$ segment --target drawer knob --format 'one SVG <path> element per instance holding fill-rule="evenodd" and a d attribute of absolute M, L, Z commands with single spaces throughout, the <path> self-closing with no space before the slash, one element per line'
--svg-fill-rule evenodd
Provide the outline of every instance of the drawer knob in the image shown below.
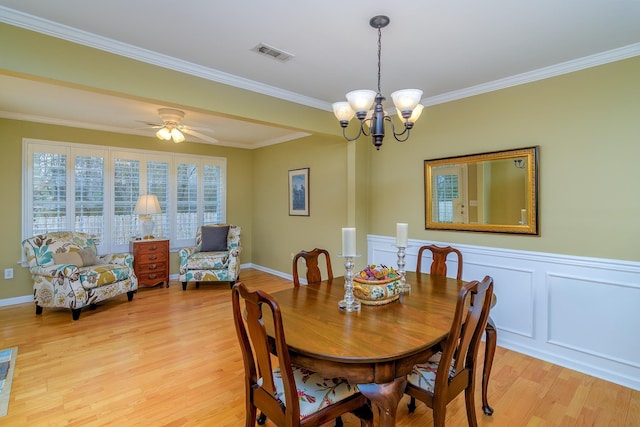
<path fill-rule="evenodd" d="M 150 270 L 155 270 L 157 267 L 157 265 L 155 264 L 150 264 L 149 267 Z"/>
<path fill-rule="evenodd" d="M 157 255 L 150 255 L 149 258 L 151 260 L 155 260 L 157 259 Z"/>

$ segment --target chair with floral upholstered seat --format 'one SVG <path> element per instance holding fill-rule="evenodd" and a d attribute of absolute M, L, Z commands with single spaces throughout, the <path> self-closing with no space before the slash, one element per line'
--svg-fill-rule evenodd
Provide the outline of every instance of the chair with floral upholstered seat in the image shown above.
<path fill-rule="evenodd" d="M 332 420 L 345 413 L 352 412 L 361 419 L 361 426 L 373 426 L 373 416 L 369 400 L 354 386 L 343 379 L 326 377 L 319 373 L 292 364 L 286 342 L 285 333 L 280 308 L 276 300 L 268 294 L 260 290 L 252 292 L 241 282 L 234 285 L 232 292 L 232 304 L 235 328 L 242 352 L 245 371 L 246 411 L 246 427 L 255 426 L 257 409 L 261 410 L 263 415 L 261 423 L 267 418 L 278 426 L 318 426 Z M 273 328 L 273 342 L 267 332 L 267 323 Z"/>
<path fill-rule="evenodd" d="M 441 345 L 441 350 L 424 363 L 416 364 L 407 378 L 405 393 L 423 402 L 433 410 L 433 426 L 438 427 L 445 427 L 446 406 L 464 390 L 468 425 L 472 427 L 477 426 L 474 400 L 475 392 L 475 370 L 481 339 L 489 314 L 493 290 L 493 279 L 488 275 L 481 282 L 475 281 L 464 284 L 459 293 L 451 327 L 446 339 Z M 415 411 L 415 399 L 409 406 L 409 412 Z"/>
<path fill-rule="evenodd" d="M 197 287 L 203 282 L 229 282 L 231 288 L 239 276 L 240 268 L 240 254 L 242 249 L 240 240 L 241 226 L 226 224 L 216 224 L 214 225 L 206 225 L 198 228 L 195 238 L 195 246 L 186 247 L 179 250 L 180 265 L 179 269 L 183 290 L 186 290 L 188 282 L 195 282 Z"/>
<path fill-rule="evenodd" d="M 430 275 L 438 275 L 447 276 L 447 263 L 450 254 L 454 254 L 457 265 L 457 270 L 456 279 L 462 280 L 463 260 L 462 253 L 457 249 L 450 246 L 439 246 L 430 244 L 419 247 L 416 269 L 417 274 L 421 272 L 423 252 L 427 250 L 431 252 L 432 258 L 430 269 Z M 497 331 L 495 323 L 489 314 L 486 329 L 486 339 L 482 386 L 482 403 L 484 413 L 488 415 L 493 415 L 493 408 L 489 405 L 488 398 L 488 387 L 490 375 L 497 344 Z M 492 295 L 492 308 L 497 302 L 497 298 L 494 292 Z M 415 401 L 413 398 L 410 405 L 415 405 Z"/>
<path fill-rule="evenodd" d="M 36 307 L 36 314 L 41 314 L 44 307 L 59 307 L 71 309 L 73 319 L 77 321 L 82 310 L 85 306 L 95 307 L 97 303 L 109 298 L 126 293 L 130 302 L 139 285 L 133 269 L 133 256 L 128 253 L 97 255 L 97 249 L 93 238 L 86 233 L 62 231 L 45 233 L 26 239 L 22 243 L 23 250 L 33 282 L 34 296 Z"/>

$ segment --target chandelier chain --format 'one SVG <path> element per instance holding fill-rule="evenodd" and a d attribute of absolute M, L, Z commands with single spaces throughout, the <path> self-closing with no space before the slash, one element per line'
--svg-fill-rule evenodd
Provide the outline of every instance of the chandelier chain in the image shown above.
<path fill-rule="evenodd" d="M 381 29 L 382 28 L 378 27 L 378 68 L 377 81 L 378 85 L 377 86 L 377 90 L 378 94 L 381 94 L 381 41 Z"/>

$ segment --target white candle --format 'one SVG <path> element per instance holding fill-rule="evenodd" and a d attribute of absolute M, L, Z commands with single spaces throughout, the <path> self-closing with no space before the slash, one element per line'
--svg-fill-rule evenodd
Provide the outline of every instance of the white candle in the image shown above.
<path fill-rule="evenodd" d="M 356 228 L 342 228 L 342 256 L 348 256 L 352 257 L 356 255 Z"/>
<path fill-rule="evenodd" d="M 527 214 L 526 209 L 521 209 L 521 224 L 527 224 L 527 220 L 526 215 Z"/>
<path fill-rule="evenodd" d="M 396 246 L 401 247 L 407 247 L 408 239 L 408 224 L 406 223 L 397 223 L 396 226 Z"/>

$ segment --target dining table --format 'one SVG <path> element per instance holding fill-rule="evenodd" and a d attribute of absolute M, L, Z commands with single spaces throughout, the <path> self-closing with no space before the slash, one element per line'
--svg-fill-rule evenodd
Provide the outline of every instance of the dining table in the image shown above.
<path fill-rule="evenodd" d="M 404 393 L 406 378 L 415 364 L 424 362 L 439 350 L 438 346 L 447 336 L 452 323 L 459 290 L 467 282 L 447 277 L 411 272 L 406 272 L 406 281 L 410 286 L 410 290 L 402 292 L 396 301 L 380 305 L 362 305 L 359 311 L 347 312 L 340 309 L 337 303 L 345 297 L 344 277 L 338 277 L 318 283 L 295 287 L 272 293 L 279 303 L 288 347 L 292 363 L 319 372 L 328 377 L 341 377 L 358 386 L 360 390 L 379 410 L 380 427 L 394 426 L 398 404 Z"/>

